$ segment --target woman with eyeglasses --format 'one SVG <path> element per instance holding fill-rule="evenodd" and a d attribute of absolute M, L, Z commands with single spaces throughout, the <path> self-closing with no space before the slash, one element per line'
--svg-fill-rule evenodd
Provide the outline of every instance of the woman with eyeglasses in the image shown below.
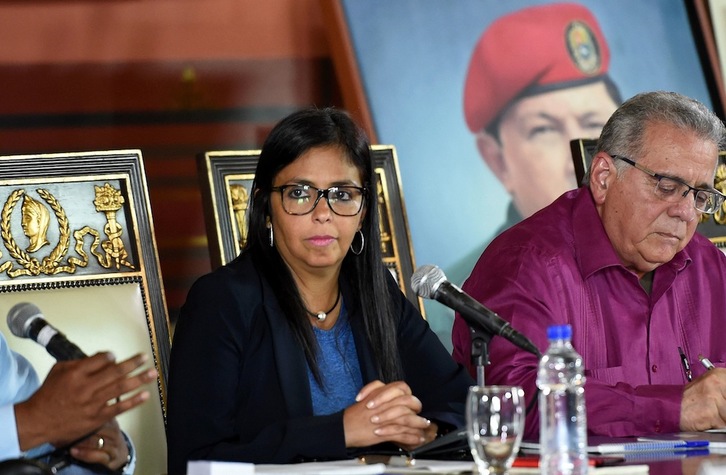
<path fill-rule="evenodd" d="M 170 474 L 184 473 L 187 461 L 200 459 L 270 463 L 349 458 L 363 452 L 395 447 L 413 449 L 433 440 L 442 431 L 463 425 L 464 400 L 472 379 L 454 361 L 413 305 L 406 299 L 382 261 L 377 210 L 377 187 L 368 140 L 346 113 L 333 109 L 308 109 L 290 115 L 274 127 L 263 146 L 253 183 L 247 244 L 238 258 L 194 283 L 176 325 L 171 358 L 168 397 L 168 446 Z"/>

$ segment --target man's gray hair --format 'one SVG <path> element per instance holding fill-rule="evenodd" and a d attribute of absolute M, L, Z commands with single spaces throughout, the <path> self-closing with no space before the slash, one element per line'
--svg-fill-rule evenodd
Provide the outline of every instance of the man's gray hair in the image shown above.
<path fill-rule="evenodd" d="M 620 155 L 636 160 L 644 153 L 646 125 L 657 123 L 672 125 L 679 129 L 694 133 L 703 140 L 716 144 L 719 150 L 723 150 L 726 143 L 726 129 L 722 121 L 708 108 L 696 100 L 674 92 L 657 91 L 638 94 L 624 102 L 613 114 L 604 126 L 597 144 L 597 150 L 605 152 L 610 155 Z M 628 164 L 617 160 L 615 164 L 619 174 Z"/>

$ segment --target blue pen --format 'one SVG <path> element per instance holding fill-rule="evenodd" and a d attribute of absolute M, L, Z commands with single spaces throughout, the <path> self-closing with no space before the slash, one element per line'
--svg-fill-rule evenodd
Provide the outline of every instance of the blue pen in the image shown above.
<path fill-rule="evenodd" d="M 602 444 L 589 448 L 589 451 L 604 454 L 636 452 L 644 452 L 664 450 L 671 450 L 682 451 L 700 448 L 707 448 L 710 443 L 706 440 L 697 440 L 695 441 L 656 441 L 638 442 L 618 444 Z"/>
<path fill-rule="evenodd" d="M 683 450 L 662 450 L 647 452 L 630 452 L 622 454 L 623 460 L 629 463 L 644 463 L 668 460 L 683 459 L 690 457 L 706 456 L 710 455 L 708 448 L 693 448 L 695 449 Z"/>

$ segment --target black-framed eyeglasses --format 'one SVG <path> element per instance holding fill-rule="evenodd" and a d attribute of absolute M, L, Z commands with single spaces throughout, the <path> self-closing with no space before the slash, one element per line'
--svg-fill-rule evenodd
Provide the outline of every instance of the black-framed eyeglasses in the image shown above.
<path fill-rule="evenodd" d="M 678 202 L 692 192 L 694 196 L 694 207 L 699 211 L 708 214 L 713 214 L 721 207 L 726 197 L 718 191 L 714 189 L 707 189 L 695 188 L 677 178 L 660 175 L 628 158 L 617 155 L 610 155 L 614 159 L 620 160 L 643 172 L 656 179 L 656 185 L 654 191 L 657 197 L 668 202 Z"/>
<path fill-rule="evenodd" d="M 280 192 L 283 210 L 287 213 L 293 215 L 305 215 L 313 211 L 323 196 L 334 213 L 341 216 L 354 216 L 361 212 L 367 192 L 367 188 L 354 186 L 335 186 L 325 189 L 321 189 L 305 184 L 290 184 L 271 188 L 271 190 Z"/>

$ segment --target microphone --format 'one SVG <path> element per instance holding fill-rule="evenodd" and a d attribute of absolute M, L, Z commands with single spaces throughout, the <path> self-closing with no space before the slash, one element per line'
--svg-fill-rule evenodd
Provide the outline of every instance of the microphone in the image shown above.
<path fill-rule="evenodd" d="M 459 313 L 468 324 L 477 326 L 482 328 L 492 335 L 500 335 L 518 347 L 539 357 L 542 355 L 537 347 L 526 337 L 512 328 L 510 323 L 500 317 L 494 312 L 481 304 L 458 287 L 446 280 L 446 276 L 440 268 L 434 265 L 423 265 L 413 273 L 411 280 L 411 287 L 417 295 L 423 298 L 436 300 Z"/>
<path fill-rule="evenodd" d="M 22 302 L 13 306 L 7 314 L 7 324 L 14 335 L 21 338 L 29 338 L 41 345 L 58 361 L 81 359 L 87 356 L 81 349 L 67 339 L 65 335 L 48 323 L 38 307 L 32 303 Z"/>

